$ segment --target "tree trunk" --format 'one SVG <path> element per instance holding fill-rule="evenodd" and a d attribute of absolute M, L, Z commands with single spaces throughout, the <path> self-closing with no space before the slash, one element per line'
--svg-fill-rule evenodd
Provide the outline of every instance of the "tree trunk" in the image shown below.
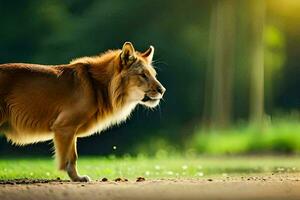
<path fill-rule="evenodd" d="M 204 119 L 209 119 L 210 124 L 216 127 L 225 127 L 229 125 L 231 120 L 232 96 L 232 83 L 234 63 L 235 53 L 235 0 L 218 0 L 212 12 L 211 23 L 211 51 L 210 49 L 211 59 L 209 69 L 207 69 L 207 73 L 206 90 Z"/>
<path fill-rule="evenodd" d="M 250 70 L 250 114 L 250 122 L 260 126 L 263 124 L 264 112 L 264 43 L 263 39 L 264 33 L 265 4 L 264 0 L 249 0 L 249 7 L 251 15 L 249 18 L 250 22 L 249 31 L 249 48 Z"/>

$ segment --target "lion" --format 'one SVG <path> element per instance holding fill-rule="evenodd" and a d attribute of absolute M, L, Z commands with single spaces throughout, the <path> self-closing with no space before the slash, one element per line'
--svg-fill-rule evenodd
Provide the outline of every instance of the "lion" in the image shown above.
<path fill-rule="evenodd" d="M 154 55 L 154 47 L 152 46 L 143 53 L 136 51 L 131 42 L 125 42 L 122 49 L 108 51 L 97 56 L 80 58 L 73 60 L 68 64 L 56 65 L 45 65 L 21 63 L 0 64 L 0 132 L 4 134 L 8 140 L 17 145 L 24 145 L 44 141 L 53 140 L 56 158 L 58 162 L 59 169 L 66 171 L 72 181 L 86 182 L 91 180 L 88 176 L 79 175 L 76 164 L 77 158 L 76 142 L 78 138 L 89 136 L 95 133 L 100 132 L 113 125 L 125 121 L 136 106 L 140 104 L 152 108 L 158 105 L 166 90 L 156 77 L 156 72 L 151 63 Z"/>

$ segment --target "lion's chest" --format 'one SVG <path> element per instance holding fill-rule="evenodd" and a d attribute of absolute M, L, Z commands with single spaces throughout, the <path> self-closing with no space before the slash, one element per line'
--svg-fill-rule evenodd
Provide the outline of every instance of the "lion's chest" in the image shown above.
<path fill-rule="evenodd" d="M 130 115 L 133 110 L 136 106 L 136 104 L 130 104 L 125 107 L 118 110 L 106 116 L 99 116 L 92 119 L 77 133 L 78 137 L 84 137 L 89 136 L 95 133 L 99 133 L 104 130 L 116 124 L 119 124 L 127 119 Z"/>

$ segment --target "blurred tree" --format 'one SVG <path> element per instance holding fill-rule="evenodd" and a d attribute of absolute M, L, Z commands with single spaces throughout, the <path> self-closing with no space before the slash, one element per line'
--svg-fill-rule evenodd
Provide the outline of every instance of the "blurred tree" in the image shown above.
<path fill-rule="evenodd" d="M 264 56 L 265 62 L 264 60 L 265 67 L 264 65 L 265 93 L 265 112 L 270 115 L 274 114 L 274 106 L 275 108 L 274 102 L 280 91 L 278 89 L 282 84 L 282 76 L 283 68 L 285 63 L 286 55 L 286 51 L 285 46 L 286 42 L 285 37 L 280 28 L 272 24 L 269 23 L 265 25 L 264 36 L 264 45 L 265 43 L 264 52 Z"/>
<path fill-rule="evenodd" d="M 273 45 L 272 55 L 276 52 L 277 56 L 283 50 L 282 54 L 284 57 L 284 61 L 283 65 L 281 69 L 278 73 L 280 81 L 273 79 L 276 84 L 272 86 L 274 90 L 272 94 L 272 99 L 274 103 L 273 111 L 277 112 L 280 111 L 281 113 L 294 112 L 299 112 L 300 106 L 300 93 L 298 92 L 300 83 L 299 79 L 300 75 L 299 60 L 300 50 L 299 46 L 300 42 L 300 12 L 299 14 L 300 6 L 300 1 L 290 0 L 268 0 L 268 21 L 270 21 L 272 26 L 274 26 L 273 31 L 273 35 L 277 35 L 277 38 L 281 44 L 278 45 L 278 40 L 276 47 L 274 42 Z M 278 60 L 279 56 L 271 57 L 267 55 L 266 57 L 270 57 L 273 61 Z"/>
<path fill-rule="evenodd" d="M 265 19 L 264 21 L 265 15 L 265 1 L 259 0 L 248 0 L 249 7 L 251 15 L 249 18 L 249 42 L 249 50 L 250 72 L 250 116 L 250 121 L 255 124 L 262 125 L 263 120 L 264 116 L 264 39 L 264 27 Z"/>
<path fill-rule="evenodd" d="M 217 0 L 211 15 L 211 36 L 210 41 L 211 45 L 210 50 L 211 56 L 210 67 L 207 72 L 205 104 L 204 106 L 206 109 L 204 113 L 204 118 L 206 122 L 208 120 L 211 125 L 219 127 L 225 127 L 229 125 L 231 120 L 232 98 L 232 84 L 235 54 L 235 36 L 236 22 L 235 20 L 236 0 Z"/>

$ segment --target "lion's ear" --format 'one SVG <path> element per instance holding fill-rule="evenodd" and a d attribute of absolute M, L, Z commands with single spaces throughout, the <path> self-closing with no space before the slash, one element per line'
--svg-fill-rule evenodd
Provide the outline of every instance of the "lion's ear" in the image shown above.
<path fill-rule="evenodd" d="M 149 62 L 147 63 L 151 63 L 153 58 L 154 52 L 154 47 L 152 46 L 150 46 L 148 50 L 146 50 L 143 54 L 142 52 L 142 56 Z"/>
<path fill-rule="evenodd" d="M 131 42 L 125 42 L 122 49 L 121 55 L 121 59 L 122 65 L 130 65 L 136 60 L 136 56 L 134 48 Z"/>

